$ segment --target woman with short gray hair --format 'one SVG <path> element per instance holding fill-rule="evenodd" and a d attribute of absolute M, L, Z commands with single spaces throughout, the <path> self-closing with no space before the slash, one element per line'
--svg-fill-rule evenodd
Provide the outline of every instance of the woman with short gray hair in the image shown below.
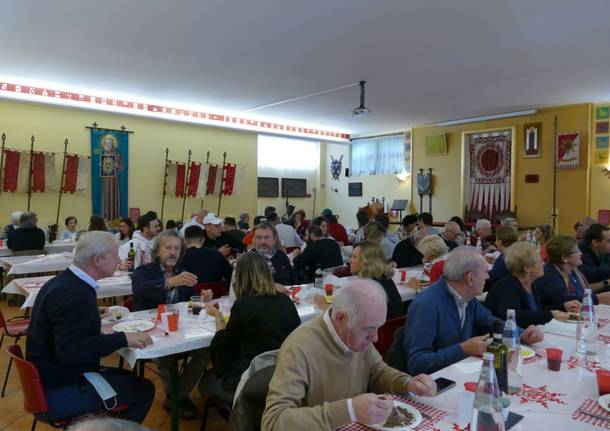
<path fill-rule="evenodd" d="M 430 278 L 430 283 L 433 283 L 442 277 L 445 263 L 449 249 L 444 240 L 439 235 L 427 235 L 418 243 L 417 248 L 419 252 L 423 255 L 424 271 L 427 272 Z"/>
<path fill-rule="evenodd" d="M 520 241 L 511 245 L 505 252 L 505 260 L 509 273 L 500 279 L 489 291 L 485 301 L 486 307 L 490 309 L 493 315 L 500 319 L 505 319 L 507 309 L 515 309 L 517 325 L 524 328 L 530 325 L 538 325 L 547 323 L 554 318 L 558 320 L 567 320 L 569 314 L 558 310 L 541 310 L 534 296 L 532 286 L 533 282 L 544 275 L 544 262 L 533 245 L 526 242 Z"/>

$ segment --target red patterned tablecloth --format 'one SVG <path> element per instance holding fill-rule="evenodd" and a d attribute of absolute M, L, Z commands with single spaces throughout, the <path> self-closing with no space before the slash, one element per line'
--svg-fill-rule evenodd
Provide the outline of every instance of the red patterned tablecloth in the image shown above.
<path fill-rule="evenodd" d="M 603 409 L 596 400 L 591 399 L 587 399 L 572 413 L 572 419 L 586 423 L 592 425 L 603 428 L 610 429 L 610 413 Z M 608 418 L 608 421 L 600 419 L 582 413 L 578 410 L 580 410 L 588 412 L 603 416 Z"/>
<path fill-rule="evenodd" d="M 394 399 L 404 402 L 418 409 L 423 416 L 424 414 L 429 417 L 423 417 L 421 424 L 414 430 L 423 431 L 433 431 L 435 424 L 447 416 L 449 416 L 447 412 L 430 406 L 411 399 L 398 396 L 394 396 Z M 365 425 L 358 423 L 355 423 L 339 428 L 342 431 L 362 431 L 372 429 Z"/>

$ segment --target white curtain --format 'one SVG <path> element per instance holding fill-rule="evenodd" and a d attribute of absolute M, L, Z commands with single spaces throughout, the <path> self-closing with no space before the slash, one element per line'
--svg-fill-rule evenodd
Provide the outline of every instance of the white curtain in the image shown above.
<path fill-rule="evenodd" d="M 402 134 L 372 138 L 358 139 L 353 140 L 351 147 L 352 153 L 351 160 L 352 166 L 351 168 L 353 176 L 373 175 L 378 174 L 399 173 L 405 169 L 404 148 L 404 138 Z"/>

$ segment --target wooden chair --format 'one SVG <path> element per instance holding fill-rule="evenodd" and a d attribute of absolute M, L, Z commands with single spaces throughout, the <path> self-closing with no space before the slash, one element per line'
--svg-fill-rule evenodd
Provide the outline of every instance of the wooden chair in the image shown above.
<path fill-rule="evenodd" d="M 480 210 L 466 207 L 465 209 L 464 220 L 465 223 L 476 223 L 477 220 L 484 218 L 484 213 L 483 215 L 484 207 L 482 212 L 482 210 Z"/>
<path fill-rule="evenodd" d="M 83 416 L 52 421 L 48 418 L 48 405 L 44 388 L 37 369 L 35 365 L 23 358 L 21 348 L 18 344 L 14 344 L 5 348 L 14 363 L 19 374 L 23 395 L 25 411 L 35 416 L 30 431 L 34 431 L 38 420 L 40 420 L 55 428 L 65 429 Z M 109 411 L 102 411 L 94 412 L 93 415 L 101 416 L 105 416 L 117 414 L 128 409 L 128 404 L 122 404 Z M 86 415 L 91 417 L 91 414 Z"/>
<path fill-rule="evenodd" d="M 380 327 L 378 333 L 378 340 L 373 344 L 382 357 L 384 356 L 391 345 L 394 339 L 394 334 L 398 327 L 404 326 L 406 320 L 406 316 L 403 316 L 388 320 L 387 320 L 385 324 Z"/>

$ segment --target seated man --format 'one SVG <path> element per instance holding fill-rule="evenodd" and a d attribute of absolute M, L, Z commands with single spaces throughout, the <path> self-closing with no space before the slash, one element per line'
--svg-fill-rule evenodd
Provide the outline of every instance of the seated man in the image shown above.
<path fill-rule="evenodd" d="M 575 240 L 580 241 L 584 238 L 584 234 L 591 225 L 596 223 L 596 221 L 593 217 L 587 216 L 582 219 L 576 222 L 574 226 L 575 232 Z"/>
<path fill-rule="evenodd" d="M 114 369 L 100 369 L 100 359 L 124 347 L 142 348 L 153 343 L 151 337 L 144 333 L 123 333 L 101 334 L 100 311 L 97 306 L 97 280 L 112 276 L 119 261 L 116 241 L 113 235 L 107 232 L 96 231 L 84 234 L 77 243 L 74 252 L 74 263 L 64 272 L 45 283 L 35 301 L 26 344 L 26 356 L 38 369 L 46 393 L 50 421 L 67 419 L 100 410 L 102 401 L 93 387 L 82 375 L 86 372 L 99 372 L 117 393 L 117 404 L 129 404 L 129 409 L 120 415 L 124 418 L 141 423 L 147 415 L 154 396 L 154 385 L 148 380 L 138 378 L 130 372 Z"/>
<path fill-rule="evenodd" d="M 32 212 L 25 212 L 20 217 L 20 225 L 8 233 L 7 243 L 7 247 L 14 252 L 30 250 L 43 250 L 45 245 L 46 238 L 43 230 L 37 227 L 38 219 L 37 215 Z"/>
<path fill-rule="evenodd" d="M 295 275 L 287 255 L 281 250 L 277 249 L 277 234 L 275 228 L 267 222 L 262 222 L 253 227 L 253 242 L 254 246 L 253 251 L 263 255 L 267 260 L 271 266 L 274 282 L 287 286 L 294 284 L 296 281 Z"/>
<path fill-rule="evenodd" d="M 338 293 L 331 308 L 308 324 L 298 327 L 284 342 L 279 352 L 275 372 L 271 381 L 261 425 L 262 430 L 331 430 L 357 421 L 365 425 L 383 423 L 390 413 L 393 405 L 391 400 L 379 395 L 389 392 L 400 394 L 412 393 L 422 396 L 435 396 L 436 385 L 429 375 L 419 375 L 413 378 L 386 365 L 377 351 L 371 344 L 377 340 L 377 330 L 385 323 L 387 298 L 384 290 L 379 284 L 371 280 L 360 279 L 352 282 Z"/>
<path fill-rule="evenodd" d="M 480 219 L 476 222 L 474 234 L 470 236 L 470 242 L 473 247 L 477 245 L 479 238 L 481 241 L 482 251 L 485 253 L 490 252 L 495 250 L 494 241 L 495 243 L 495 238 L 493 234 L 492 225 L 490 221 L 486 219 Z"/>
<path fill-rule="evenodd" d="M 184 254 L 185 250 L 184 240 L 173 230 L 162 231 L 155 241 L 152 254 L 154 262 L 137 268 L 132 276 L 132 285 L 134 305 L 134 310 L 156 309 L 159 304 L 168 304 L 187 301 L 196 293 L 193 287 L 197 282 L 197 278 L 194 274 L 187 272 L 176 266 Z M 197 415 L 195 406 L 188 396 L 205 371 L 209 360 L 209 348 L 189 352 L 190 359 L 184 368 L 179 380 L 180 414 L 183 419 L 194 419 Z M 170 410 L 171 406 L 169 382 L 171 370 L 176 369 L 177 355 L 163 356 L 156 360 L 166 392 L 168 396 L 163 405 L 166 410 Z M 208 300 L 212 299 L 212 291 L 205 290 L 200 293 Z"/>
<path fill-rule="evenodd" d="M 179 232 L 180 236 L 184 237 L 186 228 L 193 225 L 198 226 L 204 229 L 203 220 L 207 215 L 210 211 L 203 209 L 192 214 L 192 219 L 184 223 Z"/>
<path fill-rule="evenodd" d="M 203 247 L 204 237 L 204 231 L 200 226 L 192 225 L 185 230 L 185 239 L 187 248 L 181 263 L 181 267 L 185 270 L 195 275 L 198 283 L 215 282 L 223 280 L 231 280 L 231 277 L 233 269 L 227 260 L 219 251 L 212 248 Z"/>
<path fill-rule="evenodd" d="M 10 218 L 10 222 L 9 224 L 5 226 L 3 231 L 0 235 L 0 238 L 4 239 L 8 238 L 9 234 L 14 230 L 18 228 L 20 224 L 20 220 L 21 216 L 24 213 L 21 211 L 16 211 L 11 214 Z"/>
<path fill-rule="evenodd" d="M 242 242 L 246 234 L 244 231 L 237 227 L 237 223 L 234 217 L 229 216 L 224 218 L 223 228 L 225 233 L 231 237 L 234 245 L 239 246 L 238 251 L 243 253 L 244 249 L 244 245 Z"/>
<path fill-rule="evenodd" d="M 234 240 L 232 236 L 225 232 L 223 232 L 223 220 L 217 217 L 212 213 L 208 213 L 203 220 L 205 231 L 203 247 L 213 248 L 218 250 L 222 255 L 226 257 L 235 252 L 243 252 L 243 244 Z"/>
<path fill-rule="evenodd" d="M 443 240 L 449 249 L 449 251 L 453 250 L 453 249 L 458 247 L 458 244 L 456 240 L 461 233 L 461 229 L 459 225 L 453 221 L 449 221 L 451 222 L 446 223 L 443 230 L 440 235 Z"/>
<path fill-rule="evenodd" d="M 318 267 L 322 270 L 343 265 L 343 259 L 340 247 L 336 241 L 324 237 L 321 228 L 316 225 L 310 225 L 307 230 L 310 240 L 310 242 L 302 253 L 300 249 L 296 249 L 292 252 L 295 257 L 293 261 L 296 270 L 302 270 L 305 276 L 305 282 L 312 282 Z"/>
<path fill-rule="evenodd" d="M 514 228 L 507 226 L 501 226 L 496 231 L 496 242 L 495 242 L 497 250 L 501 253 L 494 263 L 492 268 L 489 273 L 489 277 L 485 284 L 485 291 L 489 290 L 496 282 L 509 273 L 508 269 L 505 262 L 504 253 L 507 248 L 514 243 L 517 242 L 517 232 Z"/>
<path fill-rule="evenodd" d="M 433 226 L 433 217 L 431 213 L 427 212 L 424 212 L 417 215 L 417 219 L 419 230 L 425 230 L 427 231 L 426 235 L 440 235 L 439 229 Z"/>
<path fill-rule="evenodd" d="M 280 218 L 277 213 L 272 213 L 268 218 L 268 222 L 272 224 L 275 228 L 278 234 L 281 244 L 285 247 L 301 247 L 303 240 L 299 236 L 293 226 L 286 224 L 282 223 Z"/>
<path fill-rule="evenodd" d="M 395 262 L 398 268 L 408 267 L 422 265 L 423 261 L 423 256 L 417 248 L 417 246 L 421 240 L 427 235 L 427 231 L 424 229 L 419 231 L 413 236 L 408 237 L 398 243 L 393 251 L 391 261 Z"/>
<path fill-rule="evenodd" d="M 122 268 L 129 270 L 134 270 L 130 266 L 130 262 L 127 258 L 130 250 L 133 246 L 135 253 L 134 265 L 136 268 L 141 265 L 147 264 L 152 261 L 152 250 L 156 236 L 160 233 L 160 224 L 156 214 L 149 212 L 139 217 L 137 223 L 137 229 L 133 234 L 132 239 L 122 244 L 119 249 L 119 253 L 122 263 Z"/>
<path fill-rule="evenodd" d="M 459 247 L 448 254 L 444 269 L 445 277 L 428 288 L 414 299 L 409 308 L 405 332 L 404 347 L 408 360 L 407 370 L 411 373 L 431 373 L 457 362 L 468 356 L 480 356 L 486 351 L 490 332 L 496 319 L 475 297 L 482 293 L 485 281 L 488 277 L 485 259 L 471 247 Z M 522 332 L 521 340 L 526 343 L 534 343 L 542 340 L 544 334 L 533 324 Z"/>
<path fill-rule="evenodd" d="M 583 273 L 589 283 L 601 283 L 601 289 L 594 290 L 602 290 L 608 286 L 608 279 L 610 279 L 610 267 L 602 265 L 602 260 L 606 255 L 610 253 L 610 227 L 595 223 L 590 226 L 586 231 L 582 240 L 578 245 L 582 254 L 581 258 L 582 262 L 578 269 Z"/>

